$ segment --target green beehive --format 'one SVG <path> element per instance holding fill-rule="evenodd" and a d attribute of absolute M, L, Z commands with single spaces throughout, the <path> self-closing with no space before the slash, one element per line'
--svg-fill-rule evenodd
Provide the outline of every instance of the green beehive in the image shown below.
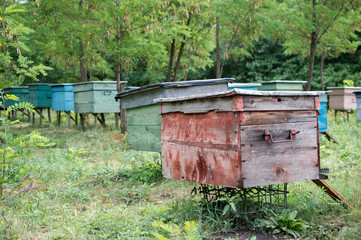
<path fill-rule="evenodd" d="M 263 85 L 259 86 L 258 90 L 271 91 L 303 91 L 303 84 L 307 83 L 305 82 L 307 81 L 302 81 L 282 80 L 275 80 L 273 81 L 269 81 L 261 82 L 262 84 Z"/>
<path fill-rule="evenodd" d="M 76 113 L 116 113 L 120 111 L 120 106 L 115 100 L 115 96 L 117 93 L 117 88 L 116 81 L 97 81 L 95 82 L 89 82 L 77 83 L 73 85 L 74 99 L 74 108 Z M 121 84 L 125 84 L 124 80 Z"/>
<path fill-rule="evenodd" d="M 52 103 L 52 100 L 51 85 L 46 83 L 38 83 L 34 84 L 29 84 L 29 100 L 32 105 L 36 108 L 50 108 Z"/>
<path fill-rule="evenodd" d="M 29 91 L 28 87 L 24 86 L 18 87 L 12 87 L 4 88 L 3 91 L 4 96 L 8 94 L 14 95 L 19 98 L 19 101 L 11 100 L 5 100 L 5 108 L 6 108 L 13 105 L 17 103 L 25 102 L 29 102 Z"/>

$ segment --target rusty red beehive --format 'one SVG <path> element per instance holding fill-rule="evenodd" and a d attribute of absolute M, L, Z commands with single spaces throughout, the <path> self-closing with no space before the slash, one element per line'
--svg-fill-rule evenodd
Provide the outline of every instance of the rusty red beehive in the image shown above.
<path fill-rule="evenodd" d="M 156 100 L 160 105 L 160 114 L 162 114 L 162 131 L 161 135 L 163 176 L 167 178 L 237 188 L 244 188 L 306 180 L 319 179 L 319 170 L 320 166 L 319 151 L 318 117 L 317 112 L 320 107 L 319 98 L 315 92 L 265 92 L 236 89 L 225 93 L 208 95 L 202 95 L 180 98 L 165 98 Z"/>

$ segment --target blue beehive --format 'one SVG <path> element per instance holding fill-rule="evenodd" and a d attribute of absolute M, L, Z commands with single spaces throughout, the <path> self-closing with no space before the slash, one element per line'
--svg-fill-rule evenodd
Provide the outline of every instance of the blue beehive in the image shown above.
<path fill-rule="evenodd" d="M 74 99 L 73 84 L 56 84 L 51 86 L 52 96 L 52 109 L 55 111 L 74 111 Z"/>
<path fill-rule="evenodd" d="M 238 88 L 236 89 L 252 90 L 258 90 L 258 86 L 259 87 L 263 84 L 259 83 L 229 83 L 228 86 L 229 90 L 235 89 Z"/>
<path fill-rule="evenodd" d="M 328 97 L 327 92 L 320 92 L 319 96 L 320 100 L 320 109 L 319 111 L 321 115 L 318 117 L 319 125 L 319 132 L 327 132 L 327 107 Z"/>

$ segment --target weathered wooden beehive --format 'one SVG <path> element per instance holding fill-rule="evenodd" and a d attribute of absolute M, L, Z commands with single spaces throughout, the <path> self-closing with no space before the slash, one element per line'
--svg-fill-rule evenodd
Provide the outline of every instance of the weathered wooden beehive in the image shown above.
<path fill-rule="evenodd" d="M 74 101 L 73 84 L 55 84 L 51 86 L 52 96 L 52 109 L 55 111 L 74 111 Z"/>
<path fill-rule="evenodd" d="M 356 96 L 352 93 L 355 91 L 360 91 L 361 87 L 330 87 L 327 89 L 333 91 L 329 93 L 329 107 L 330 109 L 339 110 L 356 110 L 357 107 L 356 102 Z"/>
<path fill-rule="evenodd" d="M 356 97 L 357 101 L 357 121 L 361 121 L 361 91 L 355 91 L 354 93 Z"/>
<path fill-rule="evenodd" d="M 3 95 L 10 94 L 17 96 L 19 99 L 19 101 L 11 100 L 10 99 L 6 100 L 5 101 L 5 108 L 6 108 L 17 103 L 25 102 L 29 102 L 29 90 L 27 86 L 21 86 L 17 87 L 12 87 L 4 88 L 3 91 Z"/>
<path fill-rule="evenodd" d="M 162 116 L 162 130 L 161 134 L 162 150 L 162 166 L 163 176 L 167 178 L 237 188 L 244 188 L 314 179 L 319 179 L 320 160 L 319 155 L 318 112 L 320 108 L 318 93 L 312 92 L 267 92 L 236 89 L 222 94 L 203 95 L 188 97 L 169 98 L 157 99 L 160 104 L 160 112 Z"/>
<path fill-rule="evenodd" d="M 51 90 L 51 86 L 50 84 L 42 83 L 33 83 L 35 84 L 30 84 L 28 85 L 29 89 L 29 102 L 36 108 L 51 108 L 52 101 L 51 98 L 52 97 Z"/>
<path fill-rule="evenodd" d="M 116 81 L 94 81 L 92 82 L 77 83 L 73 85 L 74 99 L 74 109 L 76 113 L 118 113 L 120 110 L 119 102 L 118 104 L 114 99 L 117 93 Z M 125 84 L 122 81 L 121 84 Z"/>
<path fill-rule="evenodd" d="M 238 88 L 236 89 L 252 90 L 258 90 L 258 88 L 263 84 L 259 83 L 230 83 L 228 84 L 229 90 L 235 89 Z"/>
<path fill-rule="evenodd" d="M 122 105 L 126 110 L 128 132 L 130 148 L 136 150 L 159 152 L 161 152 L 161 117 L 159 114 L 159 105 L 154 103 L 153 100 L 157 98 L 176 97 L 186 96 L 203 93 L 210 93 L 227 91 L 229 82 L 233 82 L 235 79 L 228 79 L 197 80 L 193 81 L 173 82 L 167 82 L 149 85 L 136 89 L 120 93 L 116 97 L 116 99 L 121 99 Z"/>
<path fill-rule="evenodd" d="M 284 80 L 275 80 L 273 81 L 269 81 L 261 82 L 262 85 L 258 88 L 259 90 L 272 91 L 303 91 L 303 85 L 307 82 L 305 81 Z"/>

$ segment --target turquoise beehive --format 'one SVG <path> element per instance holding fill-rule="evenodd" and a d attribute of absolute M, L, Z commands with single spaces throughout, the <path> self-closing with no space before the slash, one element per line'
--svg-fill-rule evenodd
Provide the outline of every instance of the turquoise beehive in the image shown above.
<path fill-rule="evenodd" d="M 50 84 L 42 83 L 37 83 L 35 84 L 29 84 L 29 99 L 30 103 L 34 105 L 35 108 L 50 108 L 52 105 L 52 99 L 51 101 L 52 95 L 51 90 L 51 86 Z"/>
<path fill-rule="evenodd" d="M 73 84 L 55 84 L 51 86 L 52 98 L 52 109 L 55 111 L 74 111 L 74 99 Z"/>

